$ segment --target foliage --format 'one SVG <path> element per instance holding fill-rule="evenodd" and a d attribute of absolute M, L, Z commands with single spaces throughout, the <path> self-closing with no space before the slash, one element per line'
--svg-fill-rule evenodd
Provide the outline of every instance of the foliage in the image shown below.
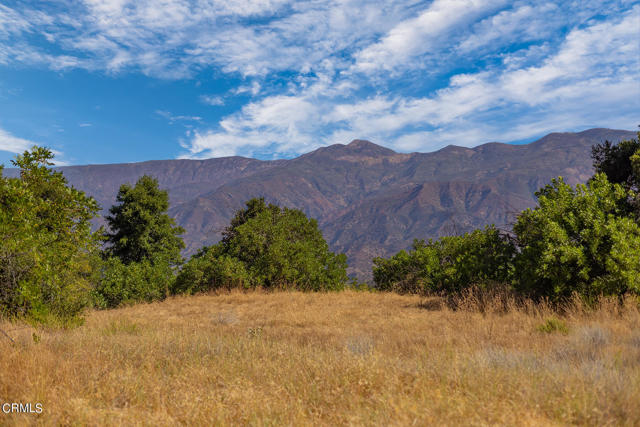
<path fill-rule="evenodd" d="M 628 189 L 640 186 L 640 175 L 637 164 L 638 160 L 635 160 L 635 168 L 633 158 L 640 158 L 640 131 L 637 139 L 626 140 L 616 144 L 606 141 L 601 144 L 597 144 L 592 147 L 592 156 L 594 167 L 597 173 L 604 173 L 610 182 L 623 185 Z"/>
<path fill-rule="evenodd" d="M 471 286 L 508 282 L 512 274 L 512 261 L 515 251 L 514 243 L 493 226 L 489 226 L 482 230 L 478 230 L 459 236 L 450 236 L 426 242 L 416 239 L 410 252 L 401 251 L 389 259 L 375 258 L 373 271 L 374 281 L 379 290 L 396 290 L 402 292 L 456 292 Z"/>
<path fill-rule="evenodd" d="M 621 200 L 622 205 L 628 212 L 632 212 L 636 220 L 640 222 L 640 131 L 637 138 L 623 141 L 615 145 L 606 140 L 603 144 L 598 144 L 592 147 L 592 155 L 594 167 L 597 173 L 604 173 L 610 182 L 620 184 L 626 189 L 630 191 L 627 198 Z"/>
<path fill-rule="evenodd" d="M 35 147 L 30 151 L 25 151 L 23 155 L 18 155 L 12 163 L 20 169 L 20 178 L 0 178 L 0 310 L 6 317 L 25 316 L 36 322 L 60 321 L 65 322 L 77 319 L 82 310 L 89 302 L 91 268 L 97 255 L 97 237 L 91 232 L 90 219 L 97 215 L 98 205 L 94 200 L 75 188 L 69 187 L 62 173 L 50 169 L 53 153 L 46 148 Z"/>
<path fill-rule="evenodd" d="M 157 180 L 145 174 L 136 183 L 132 188 L 128 183 L 121 186 L 117 195 L 117 204 L 110 208 L 110 215 L 106 217 L 111 232 L 104 235 L 109 246 L 106 255 L 118 257 L 124 264 L 154 259 L 159 256 L 173 264 L 180 264 L 181 260 L 180 250 L 184 248 L 184 244 L 179 235 L 184 233 L 184 229 L 175 225 L 175 220 L 167 215 L 169 201 L 167 191 L 159 189 Z"/>
<path fill-rule="evenodd" d="M 103 263 L 100 270 L 100 276 L 93 294 L 94 305 L 99 308 L 113 308 L 138 302 L 148 302 L 165 299 L 174 279 L 173 270 L 168 261 L 160 258 L 156 259 L 145 259 L 139 262 L 123 263 L 118 257 L 109 257 Z"/>
<path fill-rule="evenodd" d="M 220 254 L 220 246 L 215 246 L 210 248 L 206 248 L 185 264 L 176 279 L 171 293 L 179 293 L 192 294 L 222 288 L 249 288 L 252 282 L 243 262 L 235 258 L 225 254 Z"/>
<path fill-rule="evenodd" d="M 537 192 L 539 206 L 521 213 L 514 228 L 520 248 L 515 264 L 517 273 L 516 286 L 518 290 L 536 296 L 548 296 L 555 300 L 570 296 L 574 291 L 587 298 L 599 295 L 617 295 L 630 291 L 640 292 L 640 226 L 625 214 L 625 209 L 622 202 L 628 197 L 628 192 L 619 185 L 610 183 L 605 174 L 599 173 L 586 185 L 577 185 L 575 189 L 568 185 L 560 178 L 552 180 L 551 184 Z"/>
<path fill-rule="evenodd" d="M 117 197 L 117 204 L 110 208 L 110 215 L 105 217 L 112 232 L 103 235 L 108 245 L 104 253 L 104 263 L 101 267 L 98 282 L 94 291 L 95 304 L 99 307 L 108 308 L 136 302 L 160 300 L 165 298 L 175 279 L 174 267 L 183 261 L 179 251 L 185 246 L 179 235 L 184 232 L 183 228 L 175 226 L 175 220 L 167 215 L 169 205 L 168 192 L 159 189 L 157 180 L 144 174 L 136 183 L 134 187 L 125 184 L 120 187 Z"/>
<path fill-rule="evenodd" d="M 193 292 L 222 287 L 240 287 L 292 288 L 310 291 L 343 289 L 347 280 L 346 271 L 346 255 L 337 255 L 330 252 L 315 219 L 309 219 L 299 210 L 284 208 L 271 204 L 267 205 L 262 198 L 249 200 L 246 204 L 246 208 L 238 211 L 223 234 L 223 239 L 218 245 L 204 250 L 185 265 L 176 282 L 176 292 Z"/>

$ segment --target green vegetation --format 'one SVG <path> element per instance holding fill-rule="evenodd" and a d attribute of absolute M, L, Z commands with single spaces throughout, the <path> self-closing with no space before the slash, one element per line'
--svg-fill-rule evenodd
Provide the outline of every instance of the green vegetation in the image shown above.
<path fill-rule="evenodd" d="M 95 235 L 91 232 L 90 221 L 98 211 L 97 203 L 82 192 L 68 186 L 62 174 L 49 169 L 54 154 L 46 148 L 35 147 L 30 151 L 18 156 L 12 163 L 20 169 L 20 178 L 7 178 L 0 176 L 0 312 L 7 317 L 25 317 L 36 322 L 68 322 L 77 320 L 83 308 L 89 304 L 90 277 L 97 259 L 98 243 Z"/>
<path fill-rule="evenodd" d="M 103 254 L 105 259 L 94 294 L 96 305 L 100 307 L 115 307 L 122 304 L 165 299 L 175 277 L 174 269 L 183 262 L 179 251 L 185 246 L 179 235 L 185 231 L 176 225 L 174 219 L 168 216 L 169 201 L 167 191 L 160 190 L 156 179 L 143 175 L 132 188 L 128 183 L 121 186 L 116 199 L 118 203 L 110 209 L 110 215 L 106 217 L 111 232 L 104 234 L 107 246 Z"/>
<path fill-rule="evenodd" d="M 596 172 L 605 174 L 610 182 L 622 185 L 626 190 L 630 191 L 628 198 L 624 200 L 623 206 L 629 212 L 633 212 L 636 220 L 640 220 L 640 132 L 638 132 L 638 138 L 629 140 L 623 141 L 615 145 L 607 141 L 592 147 L 592 156 Z"/>
<path fill-rule="evenodd" d="M 133 185 L 122 185 L 106 219 L 109 229 L 92 232 L 90 221 L 100 209 L 94 199 L 68 185 L 62 174 L 51 169 L 52 151 L 35 146 L 12 162 L 20 169 L 20 178 L 4 178 L 0 173 L 0 316 L 11 318 L 23 317 L 37 323 L 54 322 L 68 324 L 80 319 L 84 307 L 111 308 L 126 304 L 164 299 L 168 294 L 203 292 L 223 288 L 257 288 L 314 291 L 363 289 L 357 281 L 347 284 L 345 255 L 331 253 L 315 221 L 299 210 L 268 204 L 261 198 L 251 199 L 234 216 L 218 244 L 202 249 L 184 264 L 180 252 L 185 246 L 179 235 L 184 232 L 167 213 L 169 206 L 168 192 L 159 189 L 158 180 L 145 175 Z M 409 293 L 459 294 L 470 289 L 510 288 L 512 292 L 539 300 L 563 301 L 577 293 L 588 303 L 604 295 L 640 294 L 640 142 L 632 140 L 613 145 L 608 142 L 594 146 L 592 152 L 596 173 L 586 185 L 569 186 L 559 177 L 537 192 L 538 206 L 521 212 L 510 234 L 491 226 L 462 235 L 430 240 L 415 240 L 411 251 L 401 251 L 388 259 L 374 258 L 373 276 L 377 289 Z M 546 332 L 563 331 L 563 327 L 552 318 L 539 328 Z"/>
<path fill-rule="evenodd" d="M 554 317 L 550 317 L 542 324 L 537 327 L 537 330 L 544 333 L 551 333 L 558 332 L 564 334 L 568 334 L 569 330 L 565 322 Z"/>
<path fill-rule="evenodd" d="M 470 286 L 483 286 L 506 282 L 511 279 L 513 267 L 512 262 L 515 252 L 515 247 L 511 240 L 492 225 L 482 230 L 478 230 L 459 236 L 450 236 L 426 243 L 422 240 L 415 240 L 412 248 L 409 252 L 401 251 L 389 259 L 374 258 L 373 278 L 378 288 L 382 290 L 393 290 L 401 292 L 454 292 Z"/>
<path fill-rule="evenodd" d="M 577 185 L 574 189 L 558 178 L 537 193 L 539 206 L 522 212 L 514 228 L 520 250 L 515 262 L 517 280 L 515 284 L 517 289 L 534 296 L 546 296 L 556 299 L 568 297 L 574 292 L 588 298 L 600 295 L 616 295 L 631 291 L 640 292 L 640 226 L 631 218 L 626 216 L 622 206 L 629 194 L 620 185 L 610 183 L 604 174 L 598 174 L 586 185 Z"/>
<path fill-rule="evenodd" d="M 106 241 L 110 245 L 106 251 L 107 255 L 117 257 L 125 264 L 153 259 L 159 256 L 174 265 L 180 264 L 182 260 L 180 252 L 185 246 L 179 235 L 185 232 L 183 228 L 175 226 L 175 220 L 167 215 L 169 204 L 168 192 L 159 189 L 158 180 L 144 174 L 132 188 L 128 183 L 121 186 L 117 195 L 117 204 L 110 208 L 110 215 L 106 217 L 111 233 L 105 233 Z"/>
<path fill-rule="evenodd" d="M 309 219 L 299 210 L 279 207 L 272 204 L 267 205 L 263 198 L 249 200 L 246 204 L 246 208 L 238 211 L 224 232 L 222 241 L 217 245 L 204 249 L 185 265 L 176 281 L 174 292 L 194 292 L 226 287 L 239 287 L 292 288 L 308 291 L 335 290 L 343 289 L 347 280 L 346 271 L 346 256 L 342 254 L 337 255 L 330 252 L 315 219 Z"/>
<path fill-rule="evenodd" d="M 569 186 L 559 177 L 536 193 L 538 206 L 521 212 L 513 229 L 513 236 L 499 233 L 492 227 L 459 236 L 446 237 L 427 243 L 416 241 L 412 250 L 408 252 L 402 251 L 388 259 L 376 258 L 374 263 L 373 275 L 377 288 L 410 292 L 457 292 L 473 286 L 485 286 L 495 283 L 505 284 L 521 294 L 539 299 L 548 298 L 554 301 L 561 301 L 576 293 L 588 301 L 602 295 L 640 294 L 640 227 L 638 223 L 638 189 L 640 185 L 640 145 L 636 139 L 613 145 L 608 142 L 595 146 L 592 152 L 596 174 L 586 185 Z"/>

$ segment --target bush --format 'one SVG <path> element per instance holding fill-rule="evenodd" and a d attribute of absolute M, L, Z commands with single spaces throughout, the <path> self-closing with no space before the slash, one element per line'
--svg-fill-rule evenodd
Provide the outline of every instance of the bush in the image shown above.
<path fill-rule="evenodd" d="M 243 262 L 254 283 L 269 288 L 285 288 L 290 287 L 302 290 L 328 290 L 343 289 L 347 280 L 346 271 L 346 255 L 337 255 L 330 252 L 315 219 L 308 219 L 303 212 L 295 209 L 281 208 L 272 204 L 266 205 L 263 199 L 254 199 L 247 202 L 247 209 L 237 212 L 231 226 L 225 232 L 225 238 L 222 243 L 222 252 Z"/>
<path fill-rule="evenodd" d="M 456 292 L 472 286 L 484 286 L 492 284 L 509 282 L 513 271 L 512 260 L 516 251 L 513 242 L 493 226 L 489 226 L 482 230 L 478 230 L 459 236 L 443 237 L 435 241 L 431 240 L 427 243 L 419 240 L 414 241 L 413 248 L 409 252 L 401 251 L 389 259 L 375 258 L 373 271 L 374 281 L 378 289 L 413 293 L 422 292 Z"/>
<path fill-rule="evenodd" d="M 627 212 L 633 213 L 636 221 L 640 221 L 640 132 L 638 132 L 638 138 L 629 140 L 622 141 L 615 145 L 607 141 L 592 147 L 592 156 L 594 168 L 597 173 L 604 173 L 609 181 L 613 183 L 622 185 L 626 190 L 630 190 L 627 198 L 620 201 Z"/>
<path fill-rule="evenodd" d="M 190 294 L 223 288 L 251 288 L 252 282 L 244 264 L 238 259 L 225 255 L 218 254 L 217 247 L 205 248 L 199 255 L 195 256 L 188 262 L 184 266 L 176 278 L 172 291 L 175 294 L 181 293 Z"/>
<path fill-rule="evenodd" d="M 110 257 L 103 262 L 100 271 L 100 276 L 93 292 L 94 305 L 98 308 L 114 308 L 119 306 L 141 302 L 150 302 L 165 299 L 174 279 L 174 273 L 168 261 L 160 259 L 152 260 L 146 260 L 124 264 L 118 257 Z"/>
<path fill-rule="evenodd" d="M 577 185 L 575 189 L 564 183 L 560 177 L 536 193 L 540 206 L 521 213 L 514 228 L 520 248 L 516 261 L 517 278 L 516 283 L 517 289 L 530 295 L 558 300 L 568 297 L 575 292 L 588 299 L 600 295 L 618 295 L 628 292 L 640 292 L 640 228 L 634 220 L 626 215 L 624 203 L 629 193 L 619 185 L 610 183 L 604 174 L 598 174 L 586 185 Z"/>

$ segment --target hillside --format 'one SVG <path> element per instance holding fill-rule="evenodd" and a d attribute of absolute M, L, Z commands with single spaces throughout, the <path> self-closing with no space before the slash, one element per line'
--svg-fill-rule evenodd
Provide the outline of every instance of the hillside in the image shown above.
<path fill-rule="evenodd" d="M 296 208 L 317 219 L 332 250 L 347 253 L 351 273 L 367 279 L 371 272 L 371 257 L 387 256 L 409 246 L 414 238 L 426 238 L 462 232 L 491 223 L 508 228 L 518 212 L 535 204 L 534 192 L 553 178 L 561 175 L 571 184 L 586 181 L 592 174 L 590 147 L 607 139 L 613 141 L 635 137 L 634 132 L 605 129 L 592 129 L 579 133 L 554 133 L 525 146 L 491 143 L 472 148 L 449 146 L 436 152 L 401 154 L 364 140 L 356 140 L 347 145 L 338 144 L 322 148 L 290 160 L 264 161 L 239 157 L 232 157 L 203 160 L 167 160 L 125 164 L 60 167 L 72 185 L 94 196 L 105 210 L 113 204 L 118 188 L 124 182 L 133 182 L 144 173 L 158 178 L 161 187 L 169 190 L 172 207 L 170 212 L 186 230 L 185 239 L 188 253 L 193 253 L 202 245 L 215 243 L 232 216 L 249 198 L 262 196 L 269 201 Z"/>

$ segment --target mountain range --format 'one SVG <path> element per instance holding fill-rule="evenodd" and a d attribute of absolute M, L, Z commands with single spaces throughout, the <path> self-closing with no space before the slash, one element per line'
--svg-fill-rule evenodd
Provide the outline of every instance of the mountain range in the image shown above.
<path fill-rule="evenodd" d="M 269 202 L 298 209 L 317 219 L 325 237 L 333 251 L 346 253 L 349 260 L 349 273 L 365 280 L 371 277 L 371 259 L 376 256 L 388 256 L 411 245 L 414 238 L 427 238 L 460 233 L 492 223 L 501 228 L 509 228 L 521 210 L 535 205 L 535 192 L 555 177 L 563 176 L 570 185 L 585 181 L 593 174 L 590 147 L 606 140 L 614 142 L 635 137 L 635 132 L 597 128 L 578 133 L 552 133 L 532 143 L 521 145 L 489 143 L 472 148 L 451 145 L 432 153 L 399 153 L 365 140 L 355 140 L 347 145 L 336 144 L 287 160 L 264 161 L 236 156 L 203 160 L 164 160 L 133 163 L 59 167 L 70 183 L 95 198 L 106 212 L 114 202 L 119 186 L 124 182 L 134 183 L 143 173 L 157 177 L 161 188 L 168 189 L 171 204 L 170 213 L 185 230 L 186 255 L 193 253 L 202 246 L 217 242 L 234 213 L 250 198 L 262 196 Z M 5 169 L 5 175 L 16 176 L 17 170 Z"/>

